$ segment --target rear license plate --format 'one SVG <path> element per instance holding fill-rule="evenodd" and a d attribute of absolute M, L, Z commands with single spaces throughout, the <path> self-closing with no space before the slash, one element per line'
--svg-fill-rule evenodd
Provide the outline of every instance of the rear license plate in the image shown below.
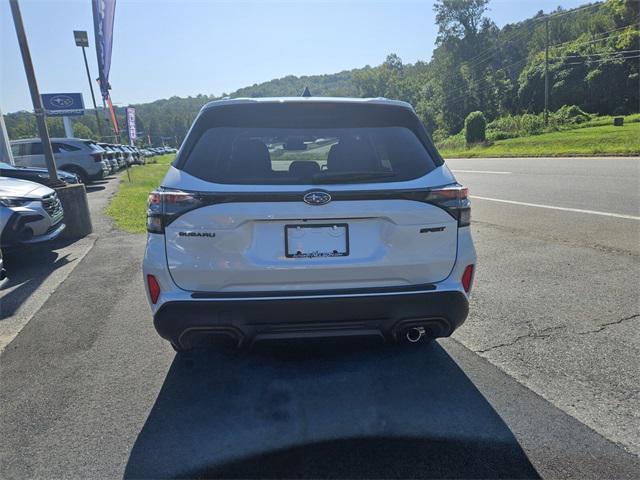
<path fill-rule="evenodd" d="M 349 255 L 349 238 L 348 225 L 343 223 L 341 224 L 320 224 L 298 225 L 285 225 L 285 247 L 286 257 L 291 258 L 304 258 L 337 257 Z"/>

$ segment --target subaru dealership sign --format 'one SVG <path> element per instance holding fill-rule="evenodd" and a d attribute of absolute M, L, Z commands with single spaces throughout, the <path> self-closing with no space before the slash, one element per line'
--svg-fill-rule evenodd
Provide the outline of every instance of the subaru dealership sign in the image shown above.
<path fill-rule="evenodd" d="M 57 93 L 53 94 L 43 94 L 41 95 L 43 106 L 48 116 L 80 116 L 84 115 L 84 105 L 82 95 L 81 93 Z"/>

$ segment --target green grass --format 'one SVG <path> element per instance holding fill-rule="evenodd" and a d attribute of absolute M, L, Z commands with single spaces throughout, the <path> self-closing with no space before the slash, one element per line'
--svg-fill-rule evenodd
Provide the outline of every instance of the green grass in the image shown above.
<path fill-rule="evenodd" d="M 146 208 L 148 193 L 158 187 L 175 155 L 170 154 L 156 157 L 158 163 L 135 167 L 130 169 L 131 182 L 128 181 L 127 174 L 123 172 L 119 177 L 120 185 L 118 193 L 112 200 L 106 211 L 114 220 L 119 229 L 134 233 L 142 233 L 146 231 Z"/>
<path fill-rule="evenodd" d="M 584 127 L 542 134 L 496 141 L 489 145 L 477 145 L 467 149 L 464 143 L 464 138 L 457 135 L 446 140 L 440 144 L 439 152 L 446 158 L 487 157 L 545 156 L 600 155 L 640 155 L 640 122 L 626 122 L 623 127 L 615 127 L 611 124 L 602 126 Z"/>
<path fill-rule="evenodd" d="M 587 128 L 595 126 L 605 126 L 613 124 L 613 119 L 618 116 L 597 116 L 583 123 L 576 125 L 575 124 L 575 128 Z M 634 123 L 640 122 L 640 114 L 632 114 L 630 115 L 624 116 L 624 120 L 625 124 Z"/>

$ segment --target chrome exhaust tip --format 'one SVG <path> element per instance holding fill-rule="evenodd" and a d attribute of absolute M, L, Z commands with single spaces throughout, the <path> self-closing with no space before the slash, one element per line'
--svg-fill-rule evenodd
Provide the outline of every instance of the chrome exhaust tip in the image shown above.
<path fill-rule="evenodd" d="M 416 343 L 420 341 L 425 336 L 426 332 L 424 327 L 419 326 L 417 327 L 413 327 L 406 330 L 405 335 L 406 340 L 411 343 Z"/>

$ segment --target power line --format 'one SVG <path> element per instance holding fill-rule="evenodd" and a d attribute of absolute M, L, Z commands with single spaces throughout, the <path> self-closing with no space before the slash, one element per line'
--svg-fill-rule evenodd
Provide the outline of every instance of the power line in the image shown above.
<path fill-rule="evenodd" d="M 492 72 L 494 74 L 498 72 L 504 71 L 508 70 L 508 69 L 528 60 L 528 59 L 529 58 L 525 57 L 515 62 Z M 449 94 L 455 94 L 464 91 L 468 90 L 469 88 L 468 86 L 464 86 L 462 87 L 458 87 L 452 90 L 447 90 L 448 95 Z"/>
<path fill-rule="evenodd" d="M 640 50 L 628 50 L 630 51 L 608 52 L 596 55 L 603 55 L 608 54 L 613 56 L 597 60 L 592 60 L 586 59 L 582 62 L 576 62 L 564 63 L 561 65 L 581 65 L 587 63 L 601 63 L 605 61 L 620 59 L 624 60 L 629 59 L 640 58 L 633 56 L 632 57 L 626 56 L 614 56 L 619 54 L 640 52 Z M 492 72 L 494 75 L 500 71 L 504 71 L 523 62 L 528 60 L 528 57 L 525 57 L 520 60 Z M 463 86 L 455 89 L 446 91 L 447 96 L 455 95 L 464 91 L 469 90 L 469 86 Z M 465 100 L 466 100 L 466 97 L 462 97 L 445 102 L 449 105 L 456 105 Z M 561 61 L 570 57 L 558 57 L 550 59 L 556 61 Z M 536 62 L 531 65 L 532 67 L 542 65 L 544 62 Z"/>
<path fill-rule="evenodd" d="M 608 34 L 620 31 L 639 24 L 632 23 L 628 25 L 597 34 L 599 36 L 607 35 L 602 38 L 598 38 L 593 40 L 572 45 L 572 46 L 576 46 L 585 45 L 598 42 L 609 39 L 616 38 L 623 34 L 612 35 L 608 35 Z M 552 47 L 558 47 L 572 43 L 576 40 L 574 39 L 549 46 Z"/>
<path fill-rule="evenodd" d="M 510 42 L 521 36 L 530 34 L 531 28 L 526 28 L 543 21 L 547 21 L 581 11 L 601 6 L 601 2 L 564 12 L 559 12 L 555 14 L 542 16 L 522 24 L 516 32 L 497 44 L 481 52 L 464 63 L 473 68 L 493 59 L 493 58 L 500 48 L 503 48 Z M 609 35 L 639 24 L 633 23 L 595 35 L 602 38 L 571 45 L 573 46 L 582 46 L 620 37 L 623 33 L 615 35 Z M 624 60 L 629 59 L 640 58 L 640 55 L 634 57 L 622 56 L 618 56 L 603 58 L 599 60 L 589 60 L 587 59 L 583 62 L 565 63 L 562 65 L 575 65 L 584 64 L 585 62 L 596 63 L 618 59 Z M 454 96 L 459 93 L 468 90 L 470 86 L 463 86 L 455 89 L 444 92 L 447 97 Z M 493 75 L 501 71 L 505 71 L 529 59 L 525 57 L 507 66 L 493 71 Z M 469 99 L 465 95 L 444 103 L 448 106 L 453 106 Z M 548 46 L 549 48 L 562 46 L 575 42 L 576 39 Z M 640 50 L 627 50 L 629 51 L 610 52 L 609 55 L 614 55 L 628 53 L 634 53 Z M 596 56 L 607 55 L 605 51 L 604 53 L 592 54 Z M 568 58 L 581 57 L 576 55 L 563 58 Z M 536 63 L 532 63 L 532 67 L 539 65 Z"/>
<path fill-rule="evenodd" d="M 587 53 L 579 55 L 573 55 L 562 57 L 564 58 L 579 57 L 588 56 L 595 55 L 593 56 L 607 55 L 627 52 L 632 53 L 636 52 L 640 50 L 627 50 L 625 51 L 602 52 L 600 53 Z M 500 71 L 506 70 L 528 59 L 530 57 L 525 57 L 507 66 L 493 71 L 494 74 Z M 615 36 L 610 36 L 596 40 L 599 41 L 606 40 L 606 39 L 619 37 L 620 35 Z M 631 24 L 611 31 L 615 31 L 627 28 L 631 26 L 635 24 Z M 588 43 L 594 43 L 593 41 Z M 564 42 L 567 43 L 572 43 L 570 42 Z M 604 33 L 609 33 L 608 31 Z M 576 45 L 581 45 L 580 43 Z"/>
<path fill-rule="evenodd" d="M 493 50 L 496 50 L 495 54 L 499 48 L 504 47 L 504 46 L 518 37 L 522 36 L 529 35 L 529 31 L 523 28 L 521 28 L 506 39 L 503 40 L 498 44 L 485 50 L 479 54 L 473 57 L 465 62 L 471 66 L 475 66 L 487 61 L 493 57 L 493 55 L 489 55 L 489 56 L 483 59 L 478 58 L 485 56 Z"/>
<path fill-rule="evenodd" d="M 524 27 L 535 25 L 539 22 L 549 20 L 570 14 L 576 13 L 583 10 L 593 8 L 597 6 L 601 6 L 601 4 L 597 3 L 564 12 L 559 12 L 555 14 L 541 16 L 541 17 L 531 20 L 524 24 L 515 32 L 509 37 L 501 42 L 502 43 L 486 49 L 465 62 L 471 65 L 475 66 L 484 62 L 491 58 L 491 55 L 484 59 L 475 61 L 493 50 L 496 50 L 520 36 L 530 34 L 529 29 Z"/>
<path fill-rule="evenodd" d="M 523 58 L 505 67 L 495 70 L 492 72 L 494 75 L 498 72 L 507 70 L 512 67 L 517 65 L 527 60 L 530 57 L 523 57 Z M 465 87 L 459 87 L 451 92 L 455 93 L 453 94 L 469 89 L 466 85 Z M 605 32 L 602 34 L 612 32 L 627 28 L 634 24 L 632 24 L 613 30 L 609 32 Z M 611 36 L 605 37 L 596 41 L 600 41 L 605 40 L 610 38 L 614 38 L 617 36 Z M 560 58 L 556 57 L 555 60 Z M 610 53 L 616 53 L 615 51 Z M 564 42 L 567 43 L 572 43 L 570 42 Z M 633 50 L 629 52 L 634 52 Z M 569 58 L 568 56 L 564 58 Z M 592 43 L 594 42 L 589 42 Z"/>
<path fill-rule="evenodd" d="M 635 24 L 631 24 L 620 27 L 607 31 L 593 34 L 593 35 L 597 40 L 599 36 L 600 37 L 609 38 L 608 34 L 623 30 Z M 575 39 L 571 40 L 570 40 L 563 42 L 558 43 L 550 46 L 553 46 L 551 47 L 559 46 L 573 42 Z"/>
<path fill-rule="evenodd" d="M 574 62 L 564 63 L 560 66 L 571 65 L 582 65 L 586 63 L 600 63 L 613 60 L 623 60 L 640 58 L 640 54 L 636 56 L 615 56 L 594 60 L 585 59 L 583 62 Z M 459 87 L 453 90 L 449 90 L 446 92 L 448 96 L 456 94 L 469 89 L 468 85 L 463 87 Z M 466 97 L 462 97 L 446 102 L 449 105 L 457 105 L 466 99 Z M 494 74 L 500 71 L 505 70 L 528 59 L 524 58 L 519 61 L 502 68 L 493 72 Z M 541 62 L 533 63 L 532 66 L 538 66 L 543 64 L 542 60 Z M 557 57 L 551 60 L 562 61 L 563 58 Z M 632 50 L 627 53 L 633 53 L 640 52 L 640 50 Z M 615 54 L 623 52 L 612 52 Z"/>
<path fill-rule="evenodd" d="M 519 37 L 530 33 L 526 30 L 521 30 L 521 31 L 512 36 L 502 44 L 490 48 L 468 61 L 464 62 L 472 68 L 477 66 L 492 59 L 493 55 L 487 57 L 474 62 L 472 60 L 481 56 L 485 55 L 492 50 L 496 50 L 501 46 Z M 600 42 L 607 39 L 620 37 L 622 34 L 613 36 L 611 35 L 597 39 L 572 45 L 573 46 L 580 46 Z M 633 26 L 640 25 L 639 24 L 632 23 L 609 31 L 596 34 L 598 37 L 623 30 Z M 575 39 L 548 46 L 551 48 L 565 45 L 573 43 Z M 577 10 L 573 10 L 570 12 L 565 12 L 561 15 L 572 13 Z M 581 9 L 588 8 L 592 8 L 593 6 L 584 7 Z M 541 17 L 539 21 L 548 17 Z M 499 52 L 495 51 L 494 54 Z"/>
<path fill-rule="evenodd" d="M 621 34 L 613 35 L 609 35 L 609 36 L 598 39 L 593 40 L 591 41 L 574 44 L 571 46 L 580 46 L 592 44 L 612 39 L 618 38 L 623 35 L 622 34 L 621 32 Z M 563 45 L 564 45 L 572 42 L 566 42 L 562 44 L 559 45 Z M 558 46 L 558 45 L 553 45 L 555 46 L 553 47 Z"/>
<path fill-rule="evenodd" d="M 600 63 L 609 61 L 613 61 L 620 60 L 625 61 L 631 59 L 640 58 L 640 54 L 635 56 L 615 57 L 605 58 L 597 60 L 590 60 L 586 59 L 581 62 L 577 62 L 563 63 L 562 66 L 569 65 L 583 65 L 587 63 L 593 64 L 594 63 Z"/>
<path fill-rule="evenodd" d="M 631 53 L 640 52 L 640 48 L 635 50 L 626 50 L 606 52 L 596 53 L 589 53 L 574 55 L 570 55 L 562 57 L 563 58 L 582 58 L 588 56 L 600 56 L 620 54 L 627 53 Z"/>
<path fill-rule="evenodd" d="M 599 7 L 603 5 L 602 3 L 595 3 L 593 4 L 574 9 L 545 16 L 546 17 L 539 17 L 539 19 L 535 19 L 541 21 L 545 18 L 549 18 L 550 20 L 554 18 L 556 18 L 570 14 L 576 13 L 580 11 L 596 7 Z"/>

